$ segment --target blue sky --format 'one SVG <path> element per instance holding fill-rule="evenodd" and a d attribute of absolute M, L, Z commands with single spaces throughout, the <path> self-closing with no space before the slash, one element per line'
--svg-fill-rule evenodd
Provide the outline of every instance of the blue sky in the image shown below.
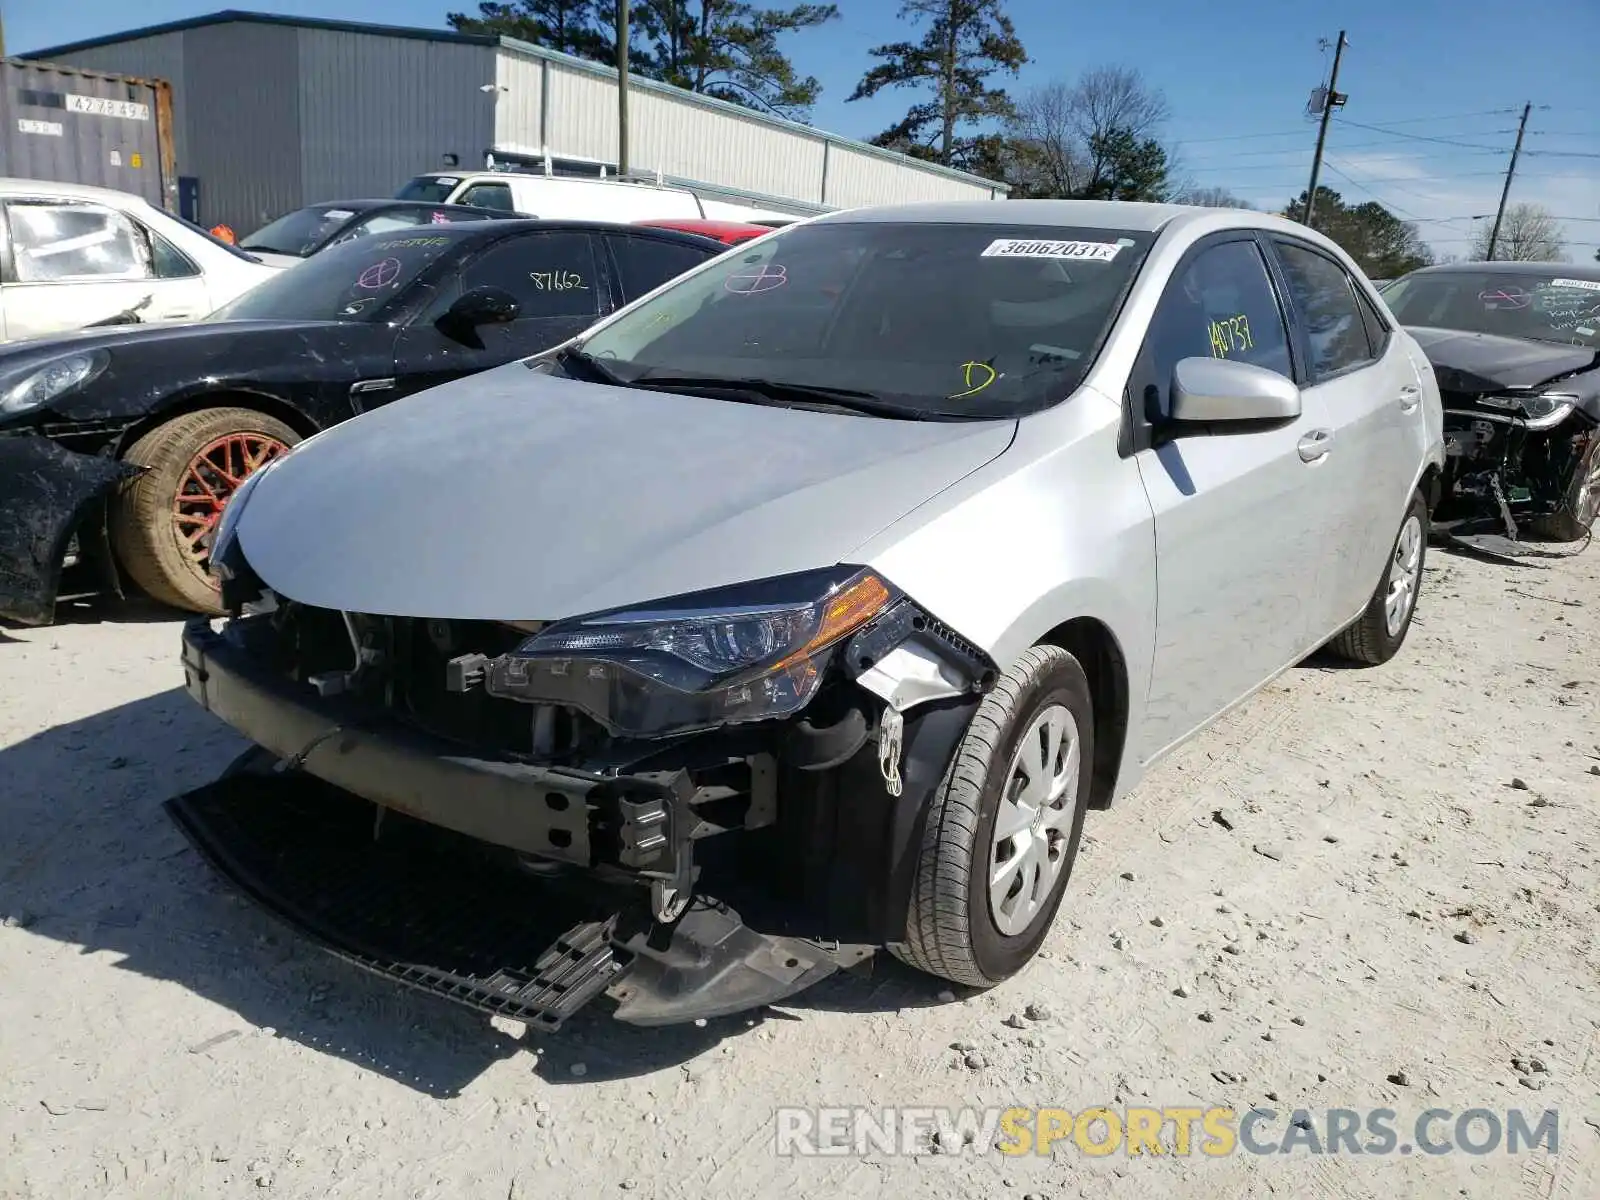
<path fill-rule="evenodd" d="M 1251 0 L 1212 5 L 1188 0 L 1141 0 L 1109 6 L 1074 0 L 1008 0 L 1007 7 L 1033 60 L 1012 88 L 1018 91 L 1105 64 L 1133 65 L 1165 92 L 1174 114 L 1165 137 L 1180 144 L 1182 166 L 1200 182 L 1225 186 L 1264 207 L 1278 207 L 1305 187 L 1316 129 L 1302 114 L 1309 90 L 1325 76 L 1329 57 L 1317 44 L 1345 27 L 1349 38 L 1339 86 L 1351 99 L 1330 130 L 1324 181 L 1353 202 L 1375 198 L 1412 220 L 1440 254 L 1465 252 L 1475 216 L 1493 213 L 1521 105 L 1536 104 L 1511 199 L 1540 202 L 1564 220 L 1570 258 L 1588 261 L 1600 246 L 1600 78 L 1594 66 L 1600 39 L 1600 0 L 1336 0 L 1320 5 Z M 791 39 L 787 47 L 800 70 L 818 75 L 825 90 L 812 118 L 818 126 L 851 136 L 868 137 L 902 114 L 911 94 L 887 92 L 871 101 L 845 102 L 870 61 L 868 46 L 909 36 L 897 19 L 899 0 L 840 0 L 841 20 Z M 8 47 L 13 53 L 217 10 L 228 0 L 0 0 Z M 439 28 L 453 6 L 448 0 L 233 0 L 237 8 Z"/>

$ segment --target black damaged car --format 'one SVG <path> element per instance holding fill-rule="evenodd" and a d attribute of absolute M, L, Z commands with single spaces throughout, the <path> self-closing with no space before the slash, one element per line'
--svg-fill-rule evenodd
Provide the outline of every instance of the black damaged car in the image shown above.
<path fill-rule="evenodd" d="M 1587 539 L 1600 513 L 1600 268 L 1549 263 L 1481 262 L 1423 268 L 1389 284 L 1381 294 L 1394 315 L 1412 334 L 1432 363 L 1443 399 L 1447 460 L 1435 530 L 1478 549 L 1517 554 L 1515 544 L 1528 539 L 1571 542 Z"/>
<path fill-rule="evenodd" d="M 426 227 L 334 246 L 247 292 L 200 323 L 166 326 L 120 325 L 0 349 L 0 618 L 31 625 L 51 623 L 58 600 L 121 591 L 126 578 L 160 602 L 200 612 L 219 612 L 216 585 L 207 571 L 209 536 L 228 498 L 248 475 L 306 437 L 370 408 L 450 380 L 548 349 L 577 334 L 603 315 L 727 250 L 715 240 L 673 231 L 594 223 L 501 220 Z"/>

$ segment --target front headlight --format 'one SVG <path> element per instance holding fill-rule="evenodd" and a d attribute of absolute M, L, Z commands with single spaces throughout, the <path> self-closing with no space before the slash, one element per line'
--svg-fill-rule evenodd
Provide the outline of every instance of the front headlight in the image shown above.
<path fill-rule="evenodd" d="M 1560 424 L 1574 410 L 1578 396 L 1559 393 L 1548 393 L 1537 395 L 1490 395 L 1481 397 L 1479 401 L 1487 406 L 1519 412 L 1527 428 L 1531 430 L 1546 430 Z"/>
<path fill-rule="evenodd" d="M 0 385 L 0 415 L 14 415 L 40 406 L 87 383 L 101 373 L 109 363 L 109 356 L 103 349 L 66 355 L 48 361 Z"/>
<path fill-rule="evenodd" d="M 787 716 L 802 709 L 815 695 L 833 648 L 888 607 L 898 593 L 875 573 L 861 568 L 838 568 L 763 581 L 570 620 L 550 626 L 484 666 L 484 687 L 491 694 L 523 701 L 563 704 L 578 708 L 618 733 L 657 736 Z"/>

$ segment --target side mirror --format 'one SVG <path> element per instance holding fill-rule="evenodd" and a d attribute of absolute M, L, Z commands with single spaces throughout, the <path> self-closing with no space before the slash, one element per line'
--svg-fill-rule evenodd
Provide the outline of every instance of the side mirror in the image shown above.
<path fill-rule="evenodd" d="M 516 297 L 504 289 L 486 286 L 471 289 L 458 298 L 441 319 L 443 323 L 464 330 L 475 329 L 483 325 L 504 324 L 515 321 L 521 313 L 521 303 Z"/>
<path fill-rule="evenodd" d="M 1300 389 L 1293 381 L 1277 373 L 1251 364 L 1218 358 L 1190 357 L 1176 362 L 1170 388 L 1170 409 L 1166 419 L 1177 425 L 1206 424 L 1255 424 L 1280 423 L 1298 417 L 1303 410 Z"/>

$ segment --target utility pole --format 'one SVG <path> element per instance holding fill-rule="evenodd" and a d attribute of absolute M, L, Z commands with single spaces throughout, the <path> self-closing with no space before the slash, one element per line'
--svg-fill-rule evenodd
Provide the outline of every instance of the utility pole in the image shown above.
<path fill-rule="evenodd" d="M 1531 102 L 1526 104 L 1523 109 L 1498 208 L 1490 233 L 1486 258 L 1490 261 L 1494 260 L 1498 240 L 1506 208 L 1510 188 L 1524 139 L 1526 126 L 1532 107 Z"/>
<path fill-rule="evenodd" d="M 628 108 L 630 53 L 630 0 L 618 0 L 616 28 L 618 84 L 619 147 L 618 152 L 618 178 L 626 177 L 629 171 L 629 127 Z"/>
<path fill-rule="evenodd" d="M 1304 222 L 1308 227 L 1312 227 L 1318 183 L 1327 133 L 1333 108 L 1342 107 L 1348 97 L 1337 92 L 1338 76 L 1343 50 L 1348 44 L 1345 31 L 1341 30 L 1338 36 L 1326 95 L 1324 99 L 1305 206 Z"/>

